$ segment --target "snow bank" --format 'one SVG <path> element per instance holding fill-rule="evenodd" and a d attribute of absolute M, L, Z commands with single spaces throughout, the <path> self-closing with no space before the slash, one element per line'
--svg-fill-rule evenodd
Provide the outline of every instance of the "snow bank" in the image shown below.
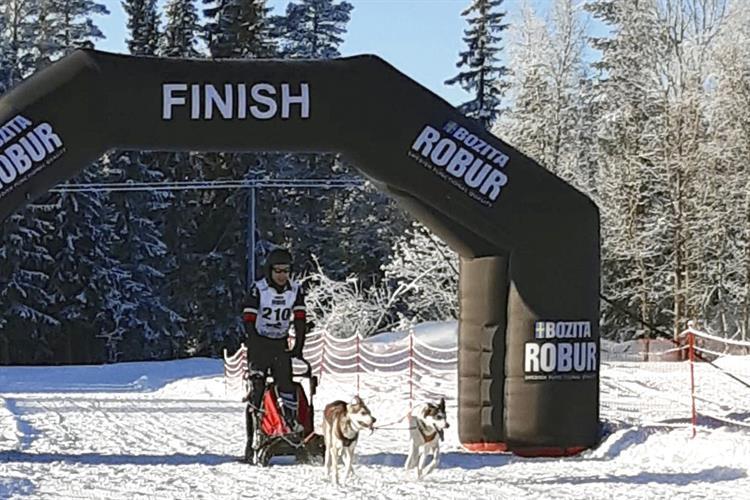
<path fill-rule="evenodd" d="M 428 322 L 419 324 L 414 327 L 414 332 L 415 340 L 425 345 L 441 349 L 453 349 L 457 348 L 458 342 L 458 321 L 446 321 L 444 322 Z M 402 348 L 408 344 L 408 332 L 402 331 L 395 331 L 377 334 L 364 340 L 373 350 L 380 351 L 398 349 Z"/>
<path fill-rule="evenodd" d="M 217 359 L 194 358 L 162 362 L 133 362 L 103 365 L 71 366 L 54 367 L 48 366 L 3 367 L 0 371 L 0 386 L 4 393 L 25 392 L 45 393 L 50 392 L 145 391 L 156 390 L 173 381 L 198 376 L 215 376 L 223 373 L 223 361 Z"/>

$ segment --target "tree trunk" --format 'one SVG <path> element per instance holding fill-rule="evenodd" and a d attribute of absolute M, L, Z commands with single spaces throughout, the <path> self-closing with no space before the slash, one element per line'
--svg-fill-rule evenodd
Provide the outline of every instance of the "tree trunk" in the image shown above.
<path fill-rule="evenodd" d="M 681 187 L 681 173 L 678 171 L 676 175 L 675 196 L 675 219 L 676 223 L 675 232 L 673 238 L 673 246 L 674 258 L 673 267 L 674 284 L 673 293 L 674 333 L 675 339 L 680 332 L 683 318 L 684 306 L 684 288 L 683 277 L 684 269 L 683 254 L 683 249 L 681 241 L 682 235 L 682 210 Z"/>

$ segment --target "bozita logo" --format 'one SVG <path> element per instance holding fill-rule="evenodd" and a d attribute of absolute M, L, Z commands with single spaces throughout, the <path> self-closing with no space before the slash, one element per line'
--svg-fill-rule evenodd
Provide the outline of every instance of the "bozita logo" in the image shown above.
<path fill-rule="evenodd" d="M 533 341 L 525 343 L 524 356 L 524 380 L 576 380 L 589 379 L 595 377 L 598 370 L 598 343 L 592 338 L 591 325 L 590 321 L 536 321 Z"/>
<path fill-rule="evenodd" d="M 64 143 L 49 123 L 43 122 L 36 124 L 22 115 L 17 115 L 0 127 L 0 197 L 27 179 L 36 171 L 48 165 L 64 152 Z"/>
<path fill-rule="evenodd" d="M 465 128 L 450 120 L 440 129 L 426 124 L 411 145 L 408 155 L 475 200 L 490 207 L 499 197 L 503 188 L 508 183 L 508 177 L 502 170 L 509 161 L 509 156 Z"/>

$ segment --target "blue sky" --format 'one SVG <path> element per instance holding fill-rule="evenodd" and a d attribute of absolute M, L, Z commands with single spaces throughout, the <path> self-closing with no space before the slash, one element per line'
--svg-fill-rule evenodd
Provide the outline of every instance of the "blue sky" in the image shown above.
<path fill-rule="evenodd" d="M 347 35 L 341 50 L 343 56 L 371 53 L 378 55 L 415 80 L 455 105 L 467 101 L 467 95 L 457 86 L 445 86 L 443 82 L 457 73 L 456 66 L 459 51 L 463 49 L 463 31 L 467 23 L 459 14 L 470 4 L 470 0 L 348 0 L 354 7 Z M 96 44 L 98 49 L 114 52 L 127 53 L 125 41 L 127 36 L 125 15 L 120 0 L 100 0 L 111 12 L 110 16 L 96 17 L 96 22 L 108 38 Z M 521 0 L 506 0 L 502 6 L 510 17 L 518 12 Z M 283 14 L 289 0 L 269 0 L 268 5 L 274 8 L 274 14 Z M 546 4 L 546 0 L 538 0 L 531 3 Z M 160 0 L 159 5 L 163 5 L 165 0 Z M 204 5 L 198 0 L 200 9 Z"/>

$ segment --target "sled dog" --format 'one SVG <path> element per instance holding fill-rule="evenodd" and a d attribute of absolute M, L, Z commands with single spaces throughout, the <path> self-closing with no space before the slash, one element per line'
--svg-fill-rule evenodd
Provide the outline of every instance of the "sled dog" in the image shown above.
<path fill-rule="evenodd" d="M 373 430 L 373 425 L 377 419 L 372 415 L 369 409 L 358 395 L 348 404 L 340 399 L 327 405 L 324 410 L 323 431 L 326 451 L 324 462 L 327 476 L 331 477 L 335 484 L 339 485 L 338 462 L 343 457 L 344 467 L 344 484 L 352 472 L 355 449 L 360 430 L 367 429 Z"/>
<path fill-rule="evenodd" d="M 442 397 L 438 404 L 430 403 L 423 403 L 414 407 L 408 415 L 410 439 L 410 450 L 405 465 L 405 470 L 408 471 L 416 467 L 418 480 L 424 477 L 436 468 L 439 464 L 440 442 L 444 437 L 444 430 L 450 427 L 446 418 L 445 401 Z M 432 455 L 432 461 L 427 465 L 428 455 Z"/>

